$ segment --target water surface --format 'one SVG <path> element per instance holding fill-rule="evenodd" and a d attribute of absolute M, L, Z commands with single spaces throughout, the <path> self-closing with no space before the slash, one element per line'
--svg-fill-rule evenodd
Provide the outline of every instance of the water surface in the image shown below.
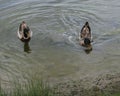
<path fill-rule="evenodd" d="M 0 79 L 6 82 L 14 78 L 30 77 L 35 76 L 40 77 L 51 78 L 55 80 L 63 80 L 63 78 L 71 78 L 71 77 L 76 79 L 82 77 L 90 75 L 95 75 L 108 72 L 120 72 L 120 64 L 119 66 L 120 58 L 120 15 L 119 11 L 120 9 L 120 5 L 119 0 L 67 0 L 69 1 L 63 0 L 6 0 L 0 0 Z M 79 45 L 78 39 L 78 35 L 82 27 L 87 20 L 90 24 L 94 41 L 92 45 L 93 49 L 89 54 L 84 51 L 84 48 Z M 23 44 L 17 37 L 17 30 L 19 25 L 23 20 L 27 22 L 33 32 L 33 36 L 28 46 Z"/>

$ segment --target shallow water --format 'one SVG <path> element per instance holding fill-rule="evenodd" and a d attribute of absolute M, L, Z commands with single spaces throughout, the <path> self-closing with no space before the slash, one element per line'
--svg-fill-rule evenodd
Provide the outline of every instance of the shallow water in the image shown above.
<path fill-rule="evenodd" d="M 0 76 L 1 80 L 5 81 L 9 81 L 9 79 L 27 77 L 41 77 L 50 78 L 58 80 L 63 80 L 63 78 L 79 78 L 84 76 L 93 75 L 99 74 L 107 72 L 120 72 L 120 64 L 119 66 L 120 58 L 120 16 L 119 9 L 120 11 L 120 5 L 119 0 L 77 0 L 29 0 L 0 0 Z M 93 39 L 94 41 L 92 45 L 93 49 L 91 52 L 84 52 L 85 49 L 79 45 L 78 39 L 78 35 L 82 27 L 87 20 L 89 22 L 92 30 Z M 23 44 L 17 37 L 17 30 L 19 25 L 23 20 L 26 21 L 29 26 L 33 32 L 33 36 L 28 46 Z"/>

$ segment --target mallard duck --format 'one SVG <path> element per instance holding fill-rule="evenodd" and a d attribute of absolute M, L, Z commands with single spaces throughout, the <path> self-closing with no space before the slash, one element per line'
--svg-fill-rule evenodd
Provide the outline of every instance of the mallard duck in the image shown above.
<path fill-rule="evenodd" d="M 25 21 L 23 21 L 20 25 L 18 29 L 18 30 L 17 34 L 19 39 L 24 42 L 29 42 L 32 36 L 32 32 L 28 26 L 27 25 Z"/>
<path fill-rule="evenodd" d="M 91 29 L 88 22 L 87 21 L 83 27 L 82 27 L 79 38 L 80 40 L 80 45 L 87 47 L 91 45 L 92 38 L 91 35 Z"/>

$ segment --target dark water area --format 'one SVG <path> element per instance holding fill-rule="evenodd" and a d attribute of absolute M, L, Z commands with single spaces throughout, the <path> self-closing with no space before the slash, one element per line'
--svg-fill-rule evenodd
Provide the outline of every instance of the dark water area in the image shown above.
<path fill-rule="evenodd" d="M 49 78 L 56 81 L 63 80 L 69 78 L 79 79 L 85 76 L 95 76 L 99 74 L 112 73 L 120 72 L 120 24 L 120 5 L 119 0 L 60 0 L 0 0 L 0 79 L 5 82 L 6 82 L 14 78 L 33 77 L 35 76 L 40 77 Z M 91 28 L 94 42 L 92 44 L 93 50 L 87 54 L 84 50 L 84 48 L 79 45 L 78 39 L 78 35 L 82 27 L 87 20 L 90 24 Z M 30 42 L 27 46 L 17 38 L 17 30 L 19 25 L 22 21 L 26 21 L 29 26 L 33 32 L 33 36 Z"/>

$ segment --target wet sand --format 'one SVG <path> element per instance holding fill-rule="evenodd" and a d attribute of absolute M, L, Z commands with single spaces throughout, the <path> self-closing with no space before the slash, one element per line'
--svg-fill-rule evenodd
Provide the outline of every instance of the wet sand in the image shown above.
<path fill-rule="evenodd" d="M 54 88 L 56 90 L 56 94 L 58 94 L 58 96 L 115 96 L 113 95 L 120 92 L 120 73 L 111 74 L 107 73 L 106 74 L 102 74 L 96 77 L 90 77 L 88 76 L 82 79 L 78 80 L 69 80 L 65 82 L 61 82 L 57 84 Z"/>

